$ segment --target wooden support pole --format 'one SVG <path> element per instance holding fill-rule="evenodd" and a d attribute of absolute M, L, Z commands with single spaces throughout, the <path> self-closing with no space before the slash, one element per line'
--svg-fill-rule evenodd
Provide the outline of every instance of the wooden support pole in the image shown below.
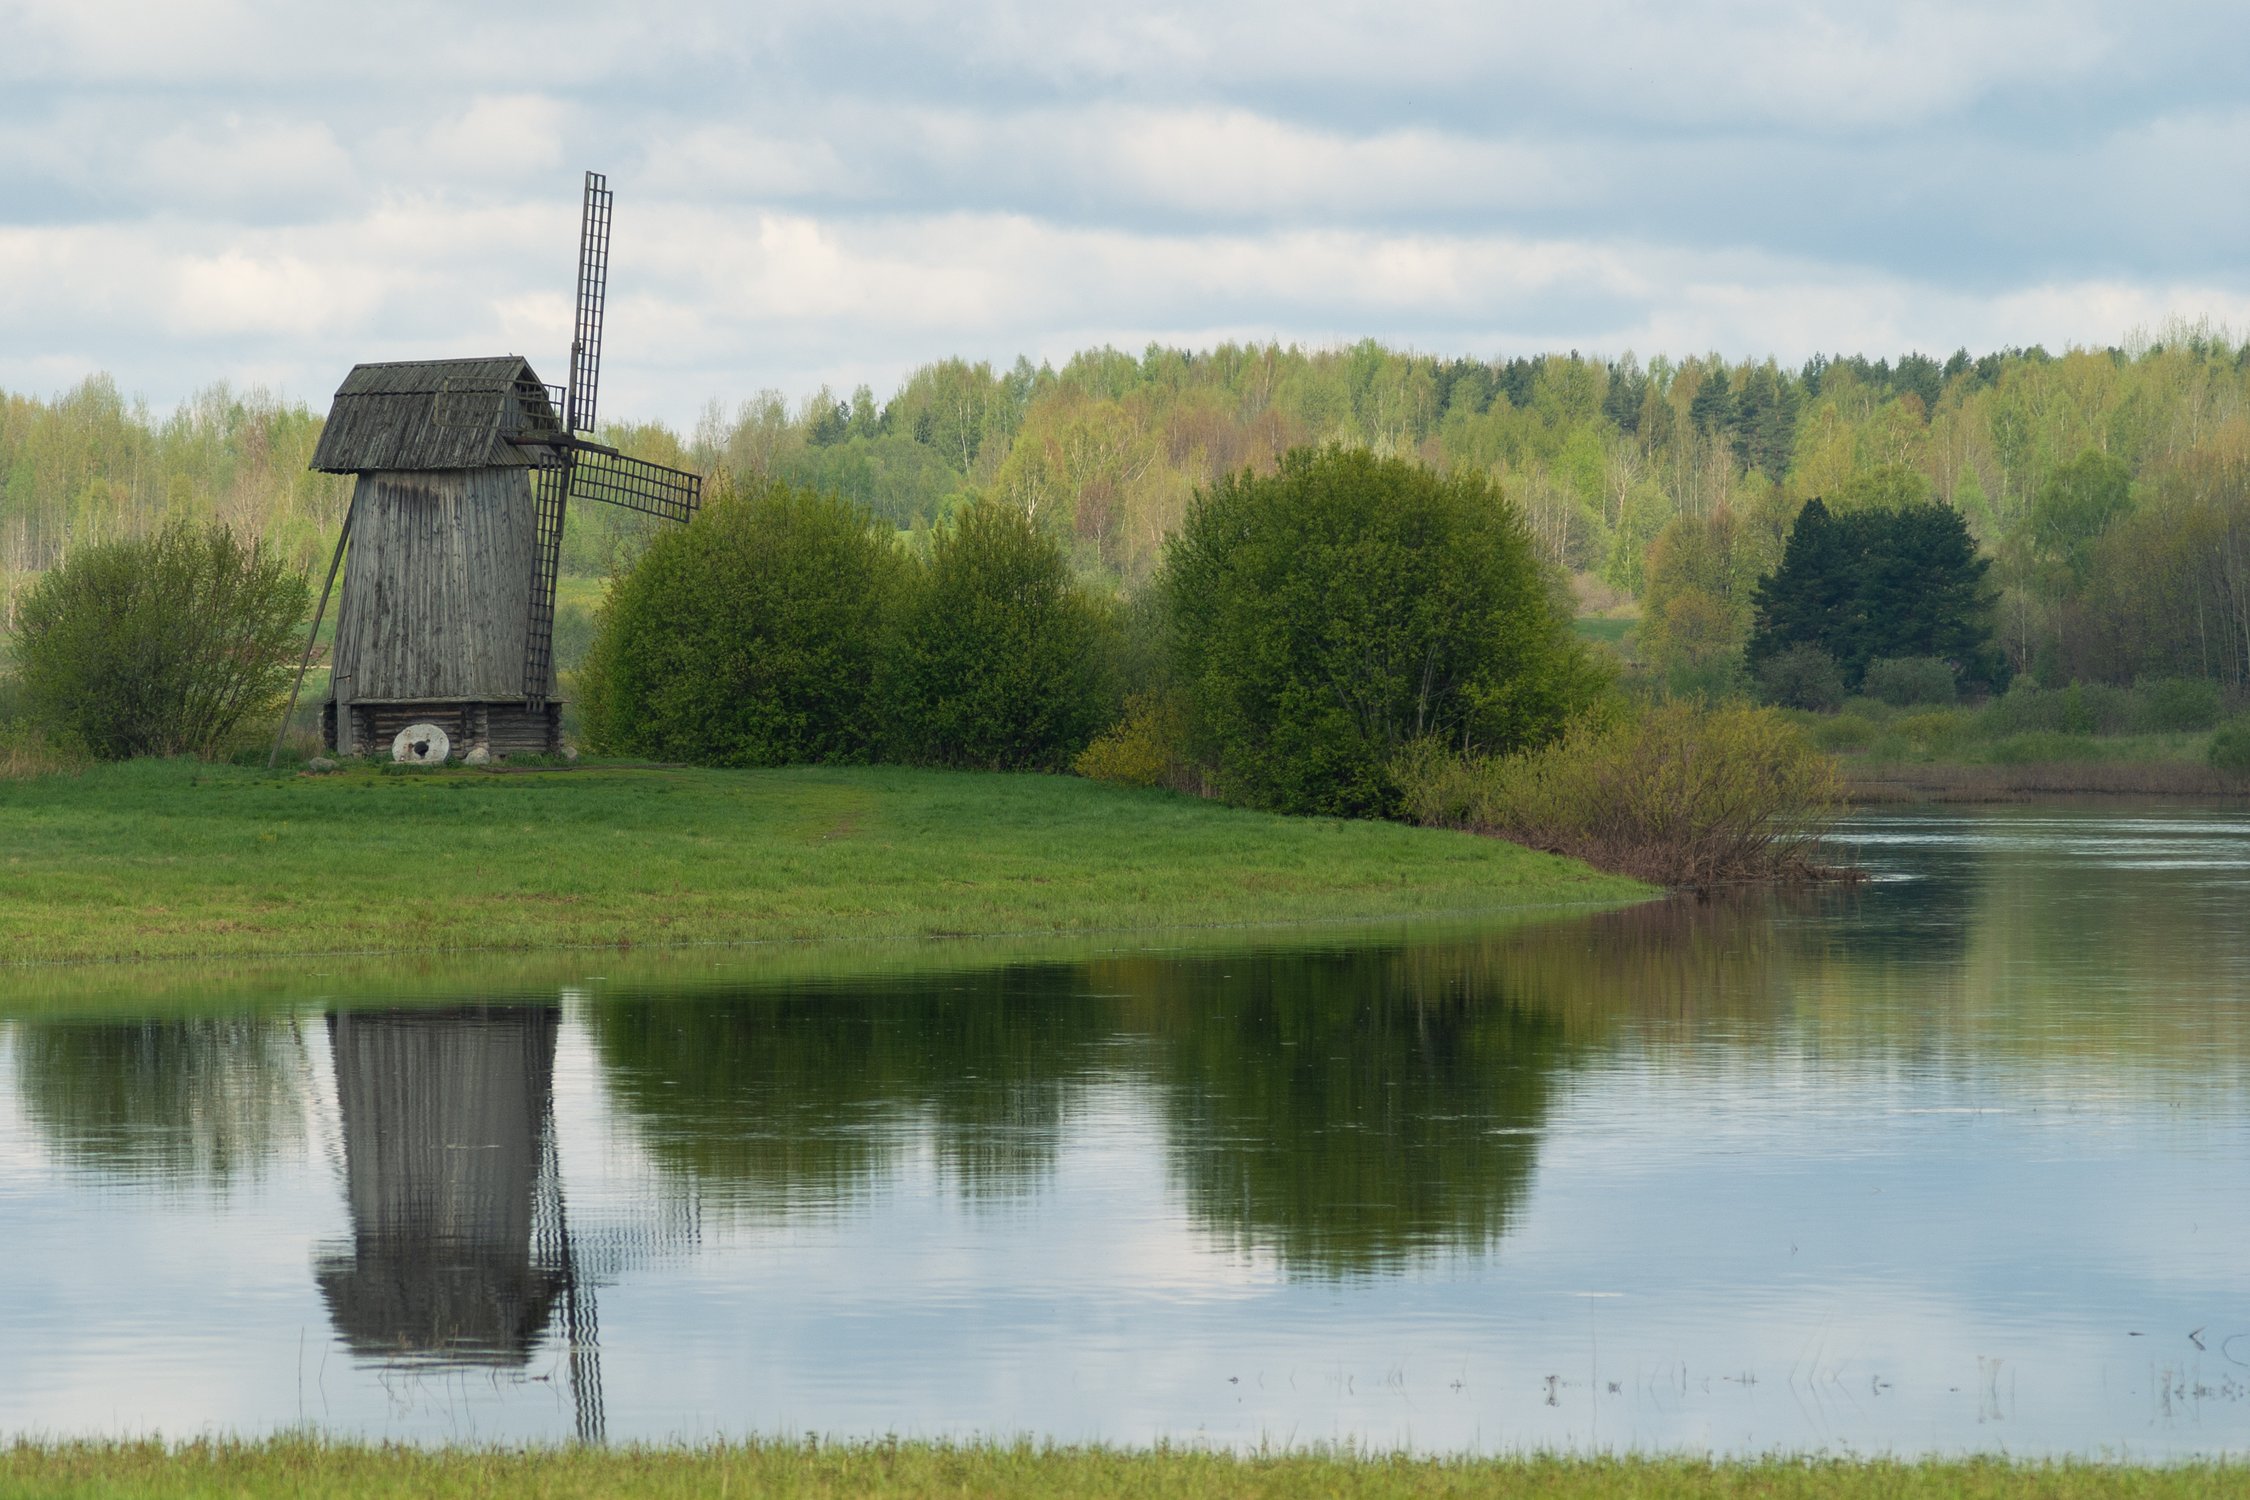
<path fill-rule="evenodd" d="M 298 702 L 302 686 L 317 639 L 317 633 L 336 579 L 349 537 L 357 499 L 356 491 L 342 524 L 326 581 L 311 625 L 287 706 L 278 726 L 269 755 L 267 770 L 272 771 L 277 765 L 279 751 Z"/>

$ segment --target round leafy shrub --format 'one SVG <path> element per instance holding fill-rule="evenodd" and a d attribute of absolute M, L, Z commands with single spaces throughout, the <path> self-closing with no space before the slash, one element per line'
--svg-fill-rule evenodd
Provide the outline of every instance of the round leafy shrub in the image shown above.
<path fill-rule="evenodd" d="M 1718 881 L 1816 875 L 1818 844 L 1840 809 L 1842 791 L 1836 764 L 1775 710 L 1669 703 L 1632 716 L 1587 715 L 1546 747 L 1507 757 L 1460 756 L 1426 743 L 1410 747 L 1398 759 L 1406 811 L 1419 822 L 1495 833 L 1532 847 L 1568 853 L 1601 868 L 1668 884 L 1706 886 Z"/>
<path fill-rule="evenodd" d="M 1399 792 L 1390 768 L 1401 745 L 1429 737 L 1464 753 L 1509 753 L 1546 742 L 1602 688 L 1601 674 L 1571 632 L 1567 608 L 1537 559 L 1521 518 L 1486 477 L 1470 473 L 1444 475 L 1360 450 L 1328 449 L 1291 452 L 1273 475 L 1233 474 L 1198 496 L 1168 547 L 1162 578 L 1177 683 L 1189 702 L 1200 751 L 1214 762 L 1224 791 L 1254 805 L 1290 812 L 1385 815 L 1396 809 Z"/>
<path fill-rule="evenodd" d="M 1862 688 L 1866 694 L 1894 707 L 1929 705 L 1950 705 L 1956 701 L 1956 677 L 1953 667 L 1946 661 L 1933 657 L 1895 657 L 1874 659 L 1867 664 Z"/>
<path fill-rule="evenodd" d="M 1995 737 L 2034 732 L 2068 732 L 2073 728 L 2070 719 L 2075 700 L 2067 700 L 2062 689 L 2043 689 L 2028 679 L 2018 679 L 2005 693 L 1992 698 L 1981 712 L 1982 728 L 1986 736 Z"/>
<path fill-rule="evenodd" d="M 2136 683 L 2134 695 L 2138 702 L 2133 727 L 2149 733 L 2193 733 L 2211 729 L 2219 723 L 2223 710 L 2222 694 L 2218 682 L 2201 678 L 2161 678 Z"/>
<path fill-rule="evenodd" d="M 1866 749 L 1879 735 L 1879 726 L 1870 719 L 1854 714 L 1845 713 L 1832 718 L 1825 718 L 1811 725 L 1808 730 L 1809 737 L 1816 747 L 1825 751 L 1846 751 Z"/>
<path fill-rule="evenodd" d="M 1071 768 L 1082 777 L 1132 786 L 1170 786 L 1177 790 L 1197 790 L 1197 782 L 1186 752 L 1189 722 L 1179 698 L 1159 693 L 1139 693 L 1127 698 L 1121 719 L 1092 741 L 1074 760 Z"/>
<path fill-rule="evenodd" d="M 1060 769 L 1082 750 L 1109 715 L 1102 677 L 1102 613 L 1073 579 L 1061 547 L 1015 507 L 983 502 L 969 506 L 936 535 L 929 561 L 907 583 L 883 679 L 896 750 L 904 759 L 930 764 L 999 769 Z"/>
<path fill-rule="evenodd" d="M 2071 702 L 2071 726 L 2075 732 L 2108 735 L 2124 733 L 2130 728 L 2136 712 L 2132 695 L 2125 690 L 2106 683 L 2073 683 L 2060 695 Z"/>
<path fill-rule="evenodd" d="M 38 582 L 21 606 L 13 649 L 23 714 L 33 725 L 76 741 L 100 759 L 121 759 L 138 755 L 219 755 L 257 723 L 270 724 L 294 670 L 309 593 L 305 577 L 259 542 L 243 543 L 223 526 L 177 522 L 151 536 L 82 546 Z"/>
<path fill-rule="evenodd" d="M 1814 644 L 1797 644 L 1777 652 L 1763 660 L 1757 674 L 1760 692 L 1767 702 L 1780 707 L 1830 712 L 1842 706 L 1846 693 L 1842 670 L 1831 655 Z"/>
<path fill-rule="evenodd" d="M 1967 736 L 1973 718 L 1963 711 L 1938 709 L 1903 715 L 1890 726 L 1891 732 L 1902 738 L 1918 752 L 1942 755 L 1956 748 Z"/>
<path fill-rule="evenodd" d="M 751 766 L 868 759 L 882 725 L 873 682 L 905 563 L 890 537 L 874 529 L 864 511 L 833 497 L 777 483 L 754 493 L 717 497 L 689 526 L 665 528 L 611 591 L 578 682 L 588 747 L 600 752 L 723 765 Z"/>
<path fill-rule="evenodd" d="M 2250 715 L 2233 719 L 2214 734 L 2207 751 L 2208 764 L 2215 770 L 2233 777 L 2250 777 Z"/>

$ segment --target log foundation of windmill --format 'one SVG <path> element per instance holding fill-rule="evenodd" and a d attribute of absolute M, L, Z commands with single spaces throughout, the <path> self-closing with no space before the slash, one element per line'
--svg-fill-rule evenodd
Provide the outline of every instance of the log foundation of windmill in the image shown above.
<path fill-rule="evenodd" d="M 612 198 L 600 174 L 586 176 L 575 328 L 567 389 L 548 387 L 522 356 L 360 364 L 338 389 L 311 468 L 358 476 L 314 627 L 341 570 L 342 583 L 322 737 L 337 754 L 364 754 L 402 745 L 401 759 L 429 753 L 437 737 L 403 732 L 435 727 L 452 753 L 478 758 L 561 752 L 561 717 L 552 638 L 565 506 L 572 499 L 600 500 L 685 523 L 700 504 L 700 476 L 631 458 L 593 441 Z"/>

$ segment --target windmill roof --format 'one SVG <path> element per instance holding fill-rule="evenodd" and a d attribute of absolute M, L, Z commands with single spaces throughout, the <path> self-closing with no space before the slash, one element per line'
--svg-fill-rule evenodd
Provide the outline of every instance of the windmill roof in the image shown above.
<path fill-rule="evenodd" d="M 518 448 L 510 439 L 527 430 L 559 430 L 560 419 L 545 388 L 522 355 L 483 358 L 373 363 L 356 365 L 338 389 L 310 467 L 319 471 L 427 470 L 539 466 L 545 461 L 540 449 Z"/>

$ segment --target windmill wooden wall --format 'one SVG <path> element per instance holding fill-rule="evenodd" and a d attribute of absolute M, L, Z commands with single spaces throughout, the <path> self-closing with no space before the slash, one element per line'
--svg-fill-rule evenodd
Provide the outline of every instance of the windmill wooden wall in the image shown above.
<path fill-rule="evenodd" d="M 552 749 L 551 714 L 523 708 L 525 636 L 537 539 L 530 469 L 496 467 L 464 470 L 367 472 L 358 478 L 332 665 L 331 713 L 336 747 L 347 753 L 381 749 L 404 724 L 431 719 L 454 735 L 458 751 L 480 742 L 499 754 Z"/>

